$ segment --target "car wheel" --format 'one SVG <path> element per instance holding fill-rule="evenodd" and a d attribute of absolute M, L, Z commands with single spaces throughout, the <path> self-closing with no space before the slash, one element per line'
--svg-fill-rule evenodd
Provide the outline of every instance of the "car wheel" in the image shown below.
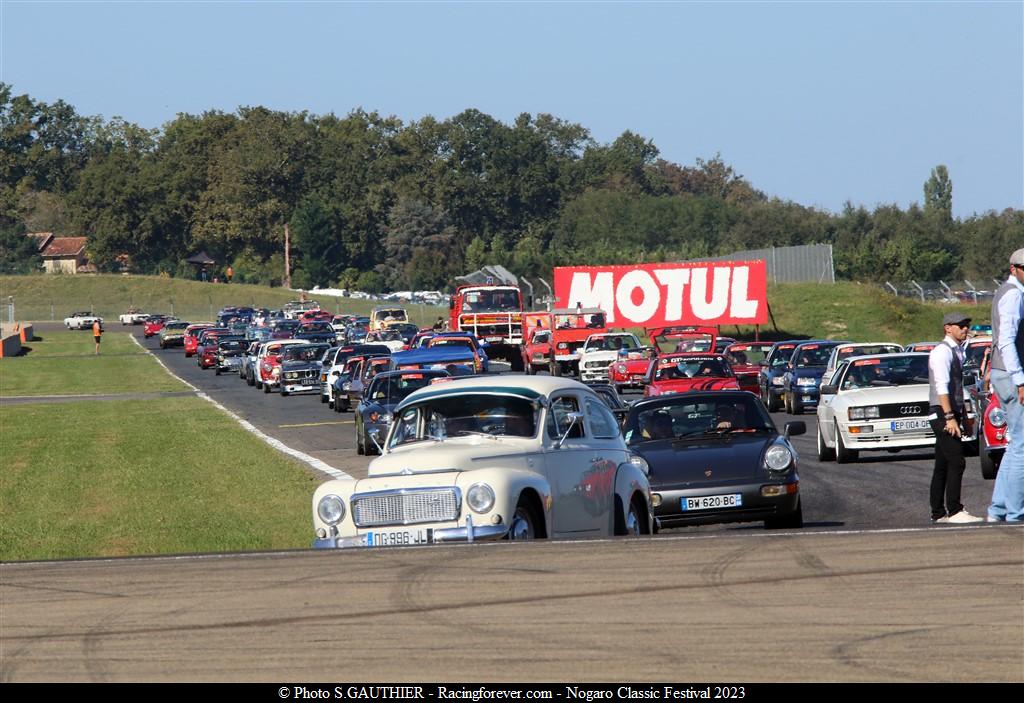
<path fill-rule="evenodd" d="M 341 401 L 341 408 L 339 412 L 348 412 L 350 408 L 350 403 L 347 397 Z M 338 405 L 338 401 L 336 399 L 336 405 Z"/>
<path fill-rule="evenodd" d="M 320 401 L 323 405 L 323 403 L 327 403 L 327 398 L 321 392 L 320 397 Z"/>
<path fill-rule="evenodd" d="M 780 399 L 772 393 L 770 389 L 766 388 L 767 401 L 766 402 L 767 407 L 770 412 L 778 412 L 782 403 Z"/>
<path fill-rule="evenodd" d="M 619 536 L 639 536 L 645 532 L 642 522 L 643 510 L 639 506 L 635 498 L 630 501 L 629 509 L 623 516 L 619 501 L 616 498 L 616 505 L 615 534 Z"/>
<path fill-rule="evenodd" d="M 790 404 L 791 410 L 791 414 L 796 415 L 802 415 L 804 410 L 802 403 L 798 401 L 794 393 L 792 397 Z"/>
<path fill-rule="evenodd" d="M 859 456 L 859 450 L 848 450 L 845 446 L 837 423 L 835 428 L 836 436 L 836 461 L 840 464 L 849 463 L 857 460 Z"/>
<path fill-rule="evenodd" d="M 793 513 L 782 517 L 766 519 L 764 525 L 765 529 L 801 529 L 804 525 L 802 511 L 802 501 L 798 498 L 797 506 Z"/>
<path fill-rule="evenodd" d="M 282 388 L 281 392 L 280 390 L 280 394 L 282 397 L 286 397 L 290 394 L 287 391 Z"/>
<path fill-rule="evenodd" d="M 525 366 L 524 361 L 521 355 L 512 355 L 510 361 L 511 371 L 516 372 L 522 372 Z"/>
<path fill-rule="evenodd" d="M 525 371 L 527 375 L 536 375 L 536 367 L 531 363 L 529 364 L 525 364 Z"/>
<path fill-rule="evenodd" d="M 835 450 L 827 446 L 824 439 L 821 424 L 819 423 L 817 434 L 817 457 L 819 461 L 831 461 L 835 459 Z"/>
<path fill-rule="evenodd" d="M 215 369 L 215 375 L 219 376 L 220 374 L 221 376 L 221 369 L 218 364 L 218 366 Z"/>
<path fill-rule="evenodd" d="M 265 383 L 263 385 L 263 390 L 265 394 L 269 394 L 271 392 L 271 388 L 269 384 Z"/>
<path fill-rule="evenodd" d="M 537 526 L 539 522 L 531 504 L 521 498 L 517 506 L 510 524 L 508 535 L 508 539 L 512 541 L 523 541 L 536 539 L 537 535 Z"/>
<path fill-rule="evenodd" d="M 361 431 L 357 429 L 357 455 L 365 455 L 366 451 L 364 441 L 364 435 Z"/>
<path fill-rule="evenodd" d="M 1002 452 L 996 458 L 989 452 L 987 443 L 984 437 L 983 427 L 979 435 L 979 453 L 981 472 L 983 478 L 987 480 L 994 480 L 998 473 Z"/>

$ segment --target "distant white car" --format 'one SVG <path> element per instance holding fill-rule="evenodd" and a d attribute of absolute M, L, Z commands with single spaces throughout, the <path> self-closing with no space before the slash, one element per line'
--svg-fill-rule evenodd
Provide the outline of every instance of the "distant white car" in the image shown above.
<path fill-rule="evenodd" d="M 97 320 L 102 326 L 103 320 L 101 317 L 94 315 L 88 311 L 74 312 L 68 317 L 64 319 L 64 323 L 67 329 L 90 329 Z"/>
<path fill-rule="evenodd" d="M 840 464 L 858 460 L 860 451 L 894 451 L 903 449 L 932 448 L 936 441 L 930 425 L 928 374 L 928 353 L 901 353 L 851 357 L 842 362 L 821 390 L 822 401 L 817 406 L 818 429 L 817 454 L 820 461 L 835 460 Z M 965 406 L 967 410 L 967 424 L 972 426 L 974 416 L 969 397 L 965 388 Z M 970 432 L 965 432 L 964 442 L 971 441 Z"/>
<path fill-rule="evenodd" d="M 144 323 L 149 316 L 150 315 L 147 313 L 131 310 L 119 316 L 120 323 L 123 325 L 138 325 Z"/>
<path fill-rule="evenodd" d="M 638 350 L 643 346 L 635 335 L 627 333 L 602 333 L 589 336 L 580 352 L 579 366 L 580 372 L 580 377 L 583 382 L 607 382 L 609 378 L 609 367 L 618 359 L 621 350 Z"/>

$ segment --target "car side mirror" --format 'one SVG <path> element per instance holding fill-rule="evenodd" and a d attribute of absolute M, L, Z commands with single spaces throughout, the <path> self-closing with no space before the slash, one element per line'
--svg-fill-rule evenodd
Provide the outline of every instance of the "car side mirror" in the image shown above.
<path fill-rule="evenodd" d="M 833 384 L 822 384 L 819 389 L 820 395 L 835 395 L 837 392 L 837 386 Z"/>
<path fill-rule="evenodd" d="M 383 449 L 381 445 L 380 430 L 378 429 L 372 429 L 369 433 L 370 439 L 375 445 L 378 451 L 383 455 Z"/>
<path fill-rule="evenodd" d="M 579 422 L 582 422 L 583 416 L 582 412 L 569 412 L 568 416 L 570 423 L 563 434 L 556 443 L 554 448 L 559 449 L 562 445 L 575 425 Z"/>
<path fill-rule="evenodd" d="M 784 436 L 786 437 L 802 435 L 806 434 L 806 423 L 803 421 L 792 421 L 786 423 L 784 429 Z"/>

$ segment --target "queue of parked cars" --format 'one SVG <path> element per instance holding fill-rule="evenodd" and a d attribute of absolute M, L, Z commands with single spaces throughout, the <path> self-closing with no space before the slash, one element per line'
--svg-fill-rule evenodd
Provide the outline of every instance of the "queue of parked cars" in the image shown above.
<path fill-rule="evenodd" d="M 606 329 L 600 309 L 559 310 L 535 321 L 523 350 L 524 374 L 491 374 L 486 344 L 470 333 L 419 330 L 392 306 L 378 308 L 369 319 L 326 313 L 313 306 L 295 304 L 285 315 L 250 309 L 222 311 L 214 325 L 153 317 L 161 348 L 180 344 L 204 368 L 236 373 L 248 385 L 283 396 L 314 393 L 331 411 L 353 412 L 356 453 L 373 456 L 366 478 L 327 481 L 312 496 L 315 548 L 394 546 L 466 541 L 652 534 L 662 527 L 735 522 L 761 522 L 767 529 L 803 527 L 798 454 L 789 438 L 807 433 L 804 421 L 789 421 L 779 430 L 771 415 L 783 408 L 794 416 L 813 411 L 817 417 L 817 459 L 853 463 L 864 452 L 928 448 L 935 443 L 928 419 L 927 352 L 936 342 L 922 342 L 905 348 L 896 343 L 796 339 L 773 342 L 735 340 L 707 327 L 666 327 L 648 330 L 646 342 L 635 334 Z M 967 344 L 965 450 L 980 453 L 985 478 L 994 478 L 1006 441 L 1005 417 L 985 381 L 992 338 L 978 335 Z M 640 390 L 639 399 L 624 399 L 622 390 Z"/>

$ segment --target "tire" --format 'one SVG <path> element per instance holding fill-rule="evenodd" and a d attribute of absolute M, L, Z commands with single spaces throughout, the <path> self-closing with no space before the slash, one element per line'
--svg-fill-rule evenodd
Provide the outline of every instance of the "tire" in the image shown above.
<path fill-rule="evenodd" d="M 254 385 L 255 386 L 257 390 L 262 390 L 263 386 L 262 382 L 260 380 L 256 380 L 254 376 L 253 386 Z"/>
<path fill-rule="evenodd" d="M 817 434 L 817 455 L 818 461 L 831 461 L 835 460 L 835 448 L 829 448 L 825 442 L 820 423 L 819 424 Z"/>
<path fill-rule="evenodd" d="M 286 397 L 290 394 L 282 388 L 281 392 L 280 390 L 280 394 L 282 397 Z"/>
<path fill-rule="evenodd" d="M 770 412 L 778 412 L 782 404 L 781 400 L 771 392 L 770 388 L 766 388 L 767 399 L 766 406 Z"/>
<path fill-rule="evenodd" d="M 521 354 L 513 354 L 510 360 L 511 371 L 516 372 L 520 372 L 524 371 L 525 364 Z"/>
<path fill-rule="evenodd" d="M 218 364 L 218 366 L 215 367 L 215 375 L 219 376 L 220 374 L 221 376 L 221 369 Z"/>
<path fill-rule="evenodd" d="M 263 390 L 265 394 L 267 394 L 271 393 L 271 388 L 269 384 L 264 383 L 263 386 Z"/>
<path fill-rule="evenodd" d="M 365 437 L 363 432 L 357 428 L 357 455 L 364 456 L 366 453 Z"/>
<path fill-rule="evenodd" d="M 644 514 L 644 510 L 639 506 L 635 496 L 630 502 L 628 509 L 624 514 L 620 506 L 620 501 L 616 500 L 615 534 L 618 536 L 630 536 L 635 537 L 646 533 L 642 522 Z"/>
<path fill-rule="evenodd" d="M 981 473 L 982 477 L 987 480 L 994 480 L 997 476 L 1002 456 L 1002 453 L 997 460 L 989 453 L 987 444 L 984 438 L 983 428 L 981 427 L 979 437 L 979 453 Z"/>
<path fill-rule="evenodd" d="M 792 398 L 790 404 L 791 414 L 796 415 L 802 415 L 804 411 L 804 408 L 801 402 L 797 400 L 796 396 L 791 394 Z"/>
<path fill-rule="evenodd" d="M 838 464 L 850 463 L 856 461 L 859 456 L 859 450 L 849 450 L 844 446 L 841 434 L 837 423 L 836 428 L 836 460 Z"/>
<path fill-rule="evenodd" d="M 802 512 L 802 501 L 798 498 L 796 510 L 791 514 L 786 516 L 766 519 L 764 523 L 765 529 L 798 529 L 803 528 L 804 524 Z"/>
<path fill-rule="evenodd" d="M 525 364 L 525 371 L 527 375 L 536 375 L 537 372 L 536 369 L 532 363 L 528 364 Z"/>
<path fill-rule="evenodd" d="M 515 511 L 510 522 L 510 526 L 507 539 L 511 541 L 525 541 L 537 539 L 537 526 L 541 523 L 530 502 L 520 498 Z"/>
<path fill-rule="evenodd" d="M 327 398 L 321 393 L 319 397 L 320 397 L 320 401 L 323 405 L 323 403 L 327 403 Z"/>
<path fill-rule="evenodd" d="M 341 408 L 337 411 L 342 412 L 348 412 L 350 409 L 350 404 L 347 396 L 340 402 Z M 339 400 L 336 400 L 335 402 L 336 408 L 339 404 Z"/>
<path fill-rule="evenodd" d="M 550 365 L 550 375 L 554 377 L 559 377 L 561 374 L 561 364 L 557 360 L 553 360 Z"/>

